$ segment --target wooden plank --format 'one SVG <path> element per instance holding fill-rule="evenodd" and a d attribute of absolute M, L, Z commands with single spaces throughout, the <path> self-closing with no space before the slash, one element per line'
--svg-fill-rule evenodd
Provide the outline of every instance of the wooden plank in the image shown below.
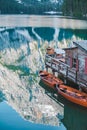
<path fill-rule="evenodd" d="M 49 58 L 51 62 L 50 63 L 46 61 L 45 64 L 48 68 L 50 68 L 54 71 L 59 73 L 57 74 L 61 74 L 66 78 L 71 80 L 79 85 L 80 84 L 86 86 L 86 84 L 87 80 L 84 80 L 80 78 L 77 72 L 79 71 L 77 71 L 78 69 L 78 65 L 77 68 L 70 68 L 70 66 L 64 63 L 58 59 L 52 57 L 47 55 L 46 59 L 48 57 Z M 87 63 L 84 64 L 86 64 L 87 66 Z M 87 62 L 87 58 L 86 61 Z M 86 69 L 87 71 L 87 68 Z"/>
<path fill-rule="evenodd" d="M 87 56 L 85 59 L 85 74 L 87 74 Z"/>

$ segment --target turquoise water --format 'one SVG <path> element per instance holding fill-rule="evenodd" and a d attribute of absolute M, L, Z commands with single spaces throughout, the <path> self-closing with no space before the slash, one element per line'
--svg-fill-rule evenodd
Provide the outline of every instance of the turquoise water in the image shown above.
<path fill-rule="evenodd" d="M 36 124 L 32 123 L 27 121 L 20 117 L 18 113 L 14 110 L 13 110 L 11 106 L 10 106 L 5 102 L 4 101 L 0 103 L 0 130 L 65 130 L 64 126 L 61 124 L 61 126 L 57 127 L 59 126 L 51 126 Z"/>
<path fill-rule="evenodd" d="M 32 123 L 27 121 L 22 118 L 21 117 L 15 110 L 13 110 L 11 106 L 10 106 L 4 101 L 0 103 L 0 130 L 37 130 L 35 129 L 42 130 L 66 130 L 67 127 L 67 130 L 87 130 L 87 110 L 84 108 L 69 102 L 61 97 L 59 97 L 59 100 L 64 103 L 64 118 L 61 120 L 63 124 L 62 123 L 59 127 L 57 126 L 53 126 L 37 124 Z"/>
<path fill-rule="evenodd" d="M 62 103 L 64 106 L 64 117 L 62 118 L 60 114 L 59 116 L 61 120 L 61 121 L 66 129 L 67 130 L 87 130 L 87 108 L 81 106 L 73 103 L 65 99 L 60 95 L 58 95 L 58 100 L 57 100 L 58 102 L 56 103 Z M 40 86 L 44 88 L 47 94 L 50 92 L 51 93 L 53 92 L 52 89 L 51 89 L 47 86 L 41 81 L 39 82 Z M 53 98 L 54 101 L 54 99 L 52 93 L 50 97 Z"/>
<path fill-rule="evenodd" d="M 87 40 L 87 25 L 86 21 L 79 20 L 81 21 L 75 20 L 73 23 L 73 19 L 63 19 L 56 17 L 47 17 L 49 18 L 44 17 L 39 19 L 39 17 L 35 16 L 29 17 L 29 16 L 25 18 L 26 17 L 20 16 L 22 17 L 16 16 L 11 17 L 9 16 L 2 16 L 3 19 L 0 20 L 0 25 L 1 27 L 10 26 L 10 29 L 8 28 L 0 33 L 0 51 L 3 51 L 3 54 L 5 54 L 4 50 L 8 49 L 12 49 L 16 50 L 21 48 L 22 45 L 27 43 L 31 41 L 33 45 L 33 40 L 37 41 L 36 44 L 38 44 L 38 48 L 37 45 L 34 51 L 36 51 L 40 49 L 45 52 L 43 45 L 47 44 L 44 42 L 47 41 L 50 45 L 50 42 L 52 46 L 53 42 L 60 44 L 64 44 L 68 46 L 72 40 L 79 40 L 77 39 Z M 16 108 L 13 105 L 9 106 L 10 99 L 12 104 L 16 100 L 15 105 L 19 105 L 17 101 L 20 100 L 21 103 L 23 99 L 21 96 L 15 98 L 16 94 L 14 94 L 15 91 L 15 93 L 22 90 L 21 87 L 19 91 L 18 86 L 17 87 L 18 90 L 14 89 L 14 85 L 13 83 L 12 89 L 8 87 L 9 88 L 7 91 L 7 86 L 3 86 L 6 87 L 5 93 L 8 98 L 9 99 L 5 99 L 2 93 L 0 93 L 0 102 L 1 100 L 0 107 L 0 130 L 67 130 L 87 130 L 87 122 L 86 124 L 87 118 L 87 113 L 86 109 L 66 101 L 66 100 L 60 98 L 60 103 L 62 103 L 63 101 L 64 107 L 64 118 L 61 122 L 60 126 L 54 126 L 46 125 L 31 123 L 32 122 L 26 120 L 19 115 L 19 112 L 15 112 L 17 111 L 12 108 Z M 36 79 L 38 71 L 37 62 L 34 63 L 34 66 L 36 66 L 35 70 L 33 74 L 33 69 L 31 65 L 31 69 L 26 63 L 28 63 L 23 59 L 27 56 L 26 55 L 30 55 L 30 50 L 29 45 L 27 51 L 29 52 L 26 54 L 22 49 L 21 54 L 21 55 L 17 61 L 16 60 L 8 64 L 3 64 L 4 66 L 5 67 L 13 72 L 19 71 L 19 77 L 25 76 L 29 76 L 29 85 L 36 85 L 37 79 Z M 28 101 L 32 101 L 32 89 L 27 88 L 26 91 L 29 92 L 30 96 L 30 100 Z M 5 74 L 3 70 L 0 70 L 2 73 L 3 71 L 3 76 L 1 81 L 3 81 Z M 7 79 L 9 78 L 9 74 L 6 78 L 6 84 L 4 85 L 7 85 Z M 5 41 L 7 44 L 7 46 L 5 46 Z M 42 40 L 43 46 L 41 43 L 40 43 Z M 41 56 L 40 58 L 40 63 L 41 61 Z M 38 57 L 35 54 L 36 58 Z M 28 105 L 25 102 L 26 106 Z M 21 17 L 21 21 L 20 23 L 20 19 Z M 19 110 L 21 111 L 20 107 Z M 11 23 L 10 21 L 11 18 Z M 41 21 L 42 18 L 42 23 Z M 66 21 L 65 23 L 63 22 Z M 68 25 L 69 22 L 69 27 Z M 80 23 L 82 24 L 77 24 Z M 38 86 L 41 87 L 43 86 Z M 27 95 L 22 95 L 25 96 Z M 7 100 L 9 101 L 4 101 Z"/>
<path fill-rule="evenodd" d="M 68 129 L 66 130 L 87 130 L 87 108 L 85 108 L 81 106 L 77 105 L 66 100 L 62 97 L 60 95 L 60 101 L 64 103 L 64 118 L 61 120 L 66 128 Z"/>

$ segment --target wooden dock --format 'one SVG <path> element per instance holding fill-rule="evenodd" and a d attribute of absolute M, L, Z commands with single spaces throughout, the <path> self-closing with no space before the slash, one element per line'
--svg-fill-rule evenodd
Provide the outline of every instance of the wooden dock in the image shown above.
<path fill-rule="evenodd" d="M 80 86 L 87 87 L 87 80 L 86 80 L 80 76 L 79 72 L 74 68 L 72 68 L 64 62 L 62 61 L 63 57 L 62 59 L 57 59 L 53 57 L 46 54 L 45 59 L 45 65 L 47 72 L 49 67 L 52 71 L 54 75 L 56 71 L 58 74 L 58 75 L 62 75 L 64 78 L 64 82 L 66 85 L 67 81 L 67 80 L 71 80 L 72 81 L 78 85 L 79 85 L 79 87 L 80 89 Z"/>

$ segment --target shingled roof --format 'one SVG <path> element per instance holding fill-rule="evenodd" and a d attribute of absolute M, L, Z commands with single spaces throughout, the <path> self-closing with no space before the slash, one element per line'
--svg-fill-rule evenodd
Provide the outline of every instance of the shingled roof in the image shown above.
<path fill-rule="evenodd" d="M 87 40 L 83 40 L 79 41 L 73 41 L 74 45 L 83 51 L 87 53 Z"/>

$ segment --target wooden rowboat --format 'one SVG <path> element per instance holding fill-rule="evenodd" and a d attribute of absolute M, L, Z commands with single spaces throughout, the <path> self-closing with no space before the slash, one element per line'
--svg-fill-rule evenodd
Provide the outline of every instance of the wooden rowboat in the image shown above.
<path fill-rule="evenodd" d="M 70 101 L 74 103 L 82 106 L 87 107 L 87 94 L 79 91 L 79 90 L 63 85 L 61 85 L 57 87 L 56 88 L 58 92 L 58 94 L 62 95 L 63 97 Z"/>
<path fill-rule="evenodd" d="M 59 84 L 63 84 L 63 81 L 59 79 L 52 74 L 51 74 L 46 71 L 40 71 L 39 74 L 41 79 L 45 84 L 53 89 L 54 89 L 56 84 L 61 85 Z"/>
<path fill-rule="evenodd" d="M 87 93 L 87 87 L 81 86 L 80 85 L 81 91 L 82 91 L 86 93 Z"/>

